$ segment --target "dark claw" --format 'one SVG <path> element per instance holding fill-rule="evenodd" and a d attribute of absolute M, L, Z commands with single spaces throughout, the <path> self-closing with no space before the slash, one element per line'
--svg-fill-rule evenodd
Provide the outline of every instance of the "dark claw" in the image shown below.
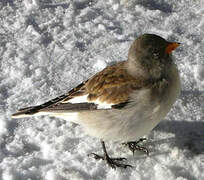
<path fill-rule="evenodd" d="M 104 157 L 94 153 L 92 153 L 88 154 L 89 157 L 92 156 L 97 160 L 101 160 L 100 159 L 104 160 Z"/>
<path fill-rule="evenodd" d="M 116 169 L 116 167 L 126 168 L 125 169 L 128 167 L 133 167 L 131 165 L 118 163 L 117 161 L 121 161 L 125 159 L 126 158 L 110 158 L 109 156 L 105 156 L 105 159 L 108 165 L 114 169 Z"/>
<path fill-rule="evenodd" d="M 133 168 L 133 166 L 126 164 L 122 164 L 113 162 L 115 163 L 113 164 L 114 163 L 110 164 L 108 163 L 110 167 L 113 167 L 111 168 L 116 169 L 116 167 L 120 167 L 125 169 L 129 167 L 132 168 Z"/>
<path fill-rule="evenodd" d="M 103 156 L 93 153 L 88 154 L 88 156 L 93 156 L 96 160 L 100 160 L 101 159 L 106 161 L 107 163 L 111 168 L 116 169 L 116 167 L 126 168 L 125 169 L 128 167 L 133 167 L 133 166 L 126 164 L 122 164 L 116 161 L 122 161 L 127 159 L 125 158 L 110 158 L 107 152 L 104 141 L 101 141 L 102 146 L 104 154 L 104 156 Z"/>
<path fill-rule="evenodd" d="M 134 153 L 136 150 L 144 152 L 146 154 L 148 155 L 146 156 L 149 156 L 149 152 L 147 148 L 143 147 L 138 145 L 138 143 L 143 142 L 145 139 L 146 141 L 146 138 L 142 138 L 137 141 L 133 141 L 125 143 L 123 143 L 123 145 L 128 146 L 129 150 L 132 151 L 132 152 L 134 156 Z"/>
<path fill-rule="evenodd" d="M 110 157 L 105 155 L 103 156 L 93 153 L 89 153 L 91 154 L 88 154 L 88 156 L 92 156 L 97 160 L 101 160 L 99 159 L 104 160 L 106 160 L 107 163 L 111 168 L 116 169 L 116 167 L 126 168 L 125 169 L 128 167 L 131 167 L 132 169 L 133 166 L 127 164 L 123 164 L 116 162 L 118 161 L 122 161 L 127 159 L 125 158 L 110 158 Z"/>
<path fill-rule="evenodd" d="M 115 161 L 119 161 L 128 160 L 126 158 L 110 158 Z"/>

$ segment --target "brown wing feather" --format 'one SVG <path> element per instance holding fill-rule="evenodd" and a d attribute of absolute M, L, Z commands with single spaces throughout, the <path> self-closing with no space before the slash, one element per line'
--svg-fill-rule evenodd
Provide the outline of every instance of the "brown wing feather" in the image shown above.
<path fill-rule="evenodd" d="M 125 67 L 125 62 L 121 62 L 116 64 L 115 64 L 106 68 L 88 80 L 80 84 L 75 88 L 74 88 L 67 93 L 60 96 L 42 104 L 38 106 L 30 107 L 19 110 L 15 115 L 26 114 L 31 115 L 36 113 L 45 109 L 50 109 L 51 111 L 54 107 L 55 110 L 57 106 L 63 107 L 59 105 L 67 102 L 74 97 L 88 94 L 88 101 L 93 102 L 98 99 L 100 102 L 104 102 L 112 104 L 119 104 L 127 102 L 129 97 L 130 93 L 137 89 L 144 87 L 149 83 L 142 78 L 136 78 L 130 75 L 127 71 Z"/>
<path fill-rule="evenodd" d="M 120 63 L 110 66 L 106 68 L 102 71 L 98 73 L 90 79 L 89 79 L 85 85 L 87 93 L 89 94 L 88 98 L 91 102 L 97 99 L 102 102 L 117 104 L 122 103 L 127 101 L 130 93 L 135 90 L 145 86 L 148 83 L 142 78 L 136 78 L 130 75 L 127 71 L 125 67 L 125 62 L 120 62 Z"/>

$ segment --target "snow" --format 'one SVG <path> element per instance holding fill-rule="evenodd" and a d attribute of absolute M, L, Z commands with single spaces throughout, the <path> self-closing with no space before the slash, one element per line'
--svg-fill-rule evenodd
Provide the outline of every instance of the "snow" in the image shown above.
<path fill-rule="evenodd" d="M 102 179 L 113 180 L 133 179 L 142 180 L 146 179 L 157 180 L 169 179 L 176 180 L 191 180 L 204 179 L 204 130 L 204 38 L 204 0 L 179 0 L 175 1 L 163 0 L 109 0 L 105 1 L 87 0 L 70 1 L 58 0 L 47 1 L 37 0 L 6 0 L 0 3 L 0 118 L 0 180 L 38 180 L 43 179 L 48 180 L 61 180 L 70 179 L 75 180 Z M 86 135 L 81 127 L 61 119 L 43 116 L 14 120 L 10 116 L 19 108 L 42 103 L 64 93 L 102 69 L 106 66 L 127 58 L 127 51 L 131 43 L 135 38 L 144 33 L 152 33 L 157 34 L 171 41 L 177 41 L 183 43 L 173 54 L 180 71 L 182 86 L 182 92 L 168 116 L 147 136 L 148 140 L 142 144 L 150 150 L 150 157 L 138 152 L 133 156 L 123 145 L 113 142 L 106 142 L 109 155 L 127 157 L 127 163 L 135 167 L 127 169 L 110 169 L 104 162 L 95 160 L 87 155 L 92 152 L 101 153 L 102 149 L 98 139 Z"/>

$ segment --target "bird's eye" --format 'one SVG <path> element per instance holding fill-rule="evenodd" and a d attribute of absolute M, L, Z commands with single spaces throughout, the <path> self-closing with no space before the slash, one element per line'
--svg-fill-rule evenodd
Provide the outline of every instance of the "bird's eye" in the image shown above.
<path fill-rule="evenodd" d="M 159 57 L 159 53 L 158 52 L 154 52 L 153 55 L 154 59 L 157 59 Z"/>

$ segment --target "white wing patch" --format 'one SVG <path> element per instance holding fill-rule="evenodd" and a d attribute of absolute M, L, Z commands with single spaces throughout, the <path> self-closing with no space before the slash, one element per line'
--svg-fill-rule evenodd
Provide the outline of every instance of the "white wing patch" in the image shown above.
<path fill-rule="evenodd" d="M 90 101 L 87 99 L 88 95 L 84 95 L 82 96 L 78 96 L 73 98 L 68 101 L 65 102 L 68 103 L 66 102 L 72 103 L 74 103 L 72 104 L 77 103 L 95 103 L 97 105 L 97 109 L 111 109 L 111 106 L 115 104 L 111 103 L 113 104 L 107 104 L 109 103 L 99 101 L 98 99 L 94 101 Z"/>
<path fill-rule="evenodd" d="M 111 106 L 115 104 L 108 104 L 105 102 L 101 102 L 97 99 L 96 101 L 92 101 L 92 103 L 94 103 L 98 105 L 97 108 L 98 109 L 111 109 L 112 107 Z"/>
<path fill-rule="evenodd" d="M 65 102 L 67 103 L 67 102 L 75 104 L 73 103 L 84 103 L 82 102 L 86 103 L 90 101 L 87 100 L 88 95 L 84 95 L 82 96 L 78 96 L 71 99 Z"/>

